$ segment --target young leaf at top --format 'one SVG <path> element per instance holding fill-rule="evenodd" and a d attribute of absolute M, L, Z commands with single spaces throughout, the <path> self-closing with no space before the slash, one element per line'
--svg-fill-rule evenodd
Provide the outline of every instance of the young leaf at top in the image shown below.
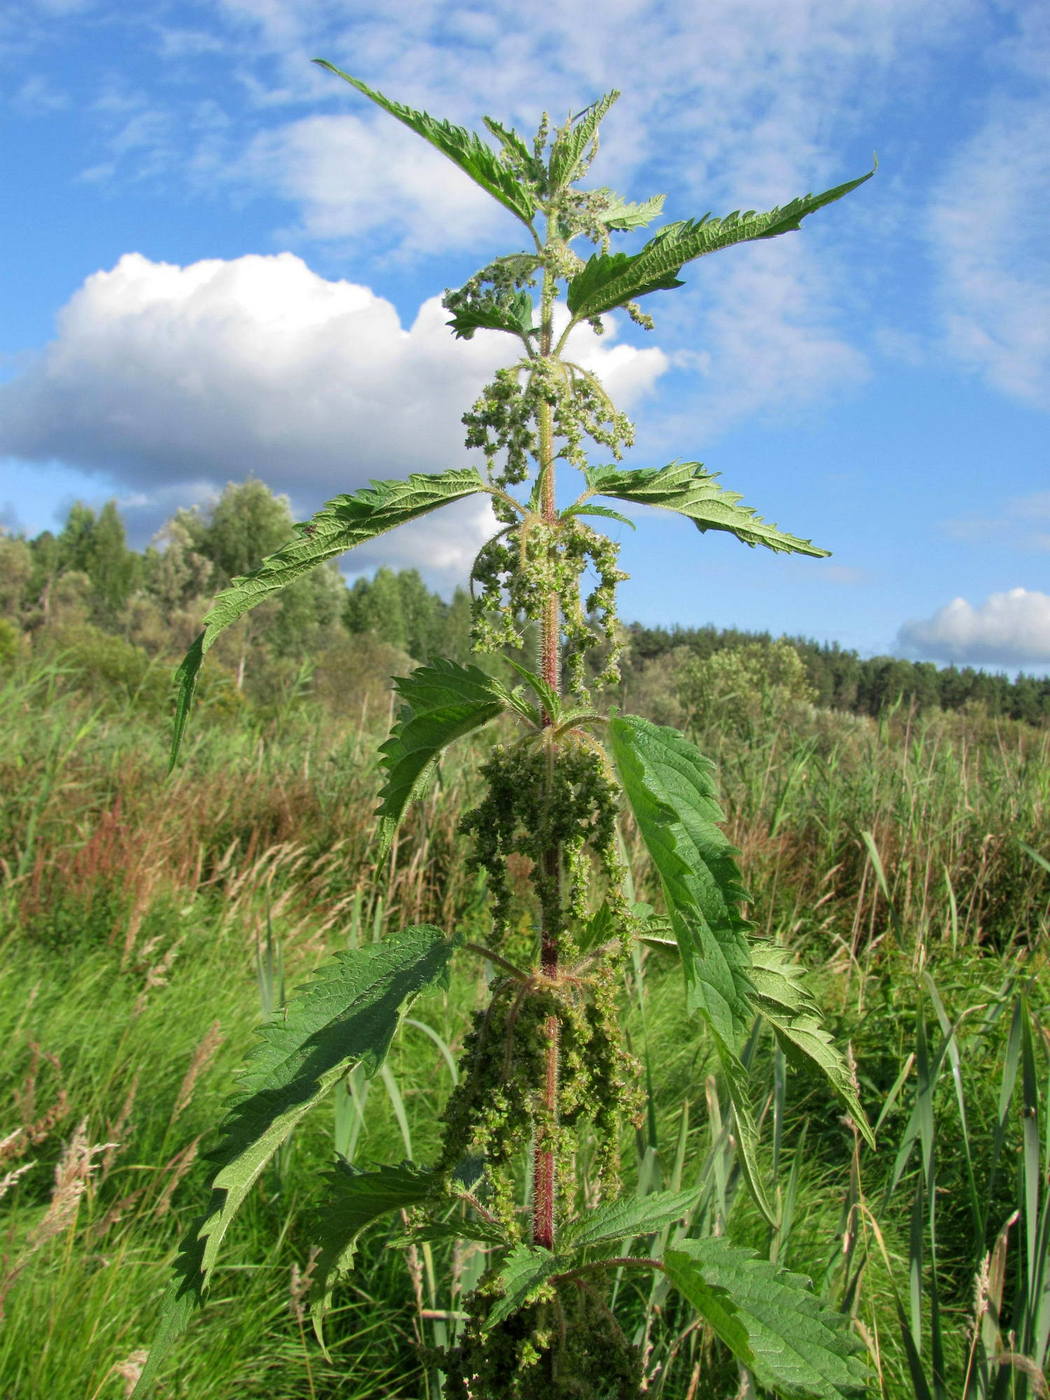
<path fill-rule="evenodd" d="M 711 1031 L 737 1119 L 740 1162 L 753 1197 L 767 1216 L 773 1218 L 757 1167 L 757 1131 L 749 1101 L 747 1078 L 737 1051 L 750 1026 L 753 995 L 746 925 L 738 908 L 747 895 L 740 884 L 734 849 L 717 824 L 725 819 L 714 797 L 712 765 L 679 731 L 634 716 L 616 716 L 608 726 L 613 756 L 631 810 L 659 875 L 681 956 L 689 1009 L 701 1014 Z"/>
<path fill-rule="evenodd" d="M 432 475 L 412 474 L 406 480 L 376 481 L 356 493 L 339 496 L 328 502 L 310 521 L 295 525 L 296 537 L 246 576 L 233 579 L 229 587 L 218 594 L 203 620 L 204 628 L 176 671 L 177 701 L 171 756 L 174 765 L 184 733 L 197 679 L 204 656 L 221 633 L 251 609 L 307 571 L 345 551 L 446 504 L 487 489 L 476 468 L 465 468 Z"/>
<path fill-rule="evenodd" d="M 529 182 L 539 190 L 546 192 L 547 171 L 543 162 L 537 159 L 530 147 L 513 128 L 508 128 L 492 117 L 483 116 L 482 120 L 491 134 L 495 136 L 502 146 L 505 158 L 510 165 L 524 172 Z"/>
<path fill-rule="evenodd" d="M 820 1009 L 803 982 L 804 969 L 792 960 L 785 950 L 771 943 L 755 941 L 751 946 L 752 966 L 751 975 L 755 990 L 754 1007 L 772 1028 L 786 1056 L 795 1066 L 807 1059 L 821 1071 L 841 1098 L 857 1126 L 871 1147 L 876 1147 L 874 1135 L 862 1107 L 854 1074 L 823 1025 Z"/>
<path fill-rule="evenodd" d="M 472 132 L 392 100 L 323 59 L 314 59 L 316 63 L 347 82 L 387 112 L 426 140 L 529 227 L 537 206 L 532 194 L 514 175 L 485 142 Z"/>
<path fill-rule="evenodd" d="M 827 557 L 828 552 L 815 546 L 809 541 L 784 533 L 761 519 L 752 508 L 738 505 L 741 496 L 718 485 L 714 474 L 708 473 L 698 462 L 674 462 L 662 468 L 623 470 L 611 465 L 587 470 L 585 474 L 589 489 L 585 501 L 592 493 L 670 510 L 689 517 L 699 531 L 716 530 L 728 532 L 749 546 L 762 545 L 775 552 Z"/>
<path fill-rule="evenodd" d="M 431 1169 L 421 1169 L 408 1162 L 361 1172 L 340 1159 L 327 1180 L 328 1189 L 318 1223 L 317 1242 L 321 1249 L 315 1268 L 311 1308 L 314 1329 L 319 1341 L 324 1348 L 322 1324 L 331 1307 L 332 1294 L 336 1284 L 350 1269 L 358 1238 L 366 1227 L 383 1216 L 416 1205 L 442 1194 L 444 1173 Z"/>
<path fill-rule="evenodd" d="M 512 658 L 504 658 L 516 673 L 525 681 L 538 697 L 551 721 L 557 724 L 563 715 L 563 700 L 555 688 L 542 678 Z"/>
<path fill-rule="evenodd" d="M 686 1215 L 697 1202 L 697 1190 L 680 1192 L 656 1192 L 646 1196 L 627 1198 L 601 1205 L 589 1211 L 586 1215 L 564 1227 L 560 1239 L 561 1246 L 574 1250 L 655 1233 Z"/>
<path fill-rule="evenodd" d="M 817 195 L 807 195 L 766 213 L 735 212 L 721 219 L 709 217 L 670 224 L 659 230 L 636 255 L 596 253 L 568 283 L 567 305 L 575 320 L 587 319 L 621 306 L 651 292 L 683 285 L 677 277 L 684 264 L 708 253 L 743 242 L 771 238 L 799 228 L 803 218 L 857 188 L 874 175 L 874 169 L 863 176 Z"/>
<path fill-rule="evenodd" d="M 209 1284 L 221 1242 L 233 1218 L 270 1159 L 300 1121 L 351 1067 L 362 1063 L 368 1076 L 378 1071 L 405 1010 L 420 991 L 444 977 L 454 944 L 436 927 L 421 925 L 407 928 L 379 942 L 336 955 L 317 972 L 316 978 L 290 1000 L 282 1015 L 259 1028 L 259 1041 L 241 1078 L 240 1095 L 221 1126 L 222 1140 L 211 1156 L 219 1167 L 212 1181 L 212 1197 L 206 1218 L 184 1241 L 164 1303 L 159 1329 L 135 1393 L 143 1396 L 153 1382 L 162 1357 L 185 1326 Z"/>
<path fill-rule="evenodd" d="M 848 1318 L 828 1308 L 810 1289 L 809 1280 L 762 1259 L 751 1250 L 732 1245 L 722 1237 L 683 1241 L 666 1253 L 663 1263 L 671 1283 L 700 1313 L 741 1364 L 753 1372 L 759 1383 L 781 1397 L 808 1397 L 812 1400 L 848 1400 L 866 1395 L 866 1369 L 859 1355 L 861 1348 L 849 1330 Z"/>
<path fill-rule="evenodd" d="M 566 129 L 559 131 L 551 151 L 549 164 L 550 180 L 550 189 L 552 193 L 571 185 L 580 175 L 580 167 L 604 117 L 621 94 L 613 89 L 581 113 Z"/>
<path fill-rule="evenodd" d="M 440 752 L 454 740 L 485 724 L 507 707 L 507 698 L 501 686 L 478 667 L 439 660 L 394 681 L 395 688 L 404 704 L 391 733 L 379 750 L 387 778 L 379 797 L 380 839 L 379 860 L 385 856 L 408 805 L 425 791 Z"/>

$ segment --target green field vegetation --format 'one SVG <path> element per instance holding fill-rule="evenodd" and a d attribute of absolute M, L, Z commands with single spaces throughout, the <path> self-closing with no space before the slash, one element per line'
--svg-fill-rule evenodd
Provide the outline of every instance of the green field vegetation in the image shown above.
<path fill-rule="evenodd" d="M 390 859 L 374 868 L 375 744 L 390 715 L 385 677 L 406 648 L 366 630 L 329 638 L 318 662 L 270 686 L 232 651 L 202 688 L 203 707 L 176 775 L 166 778 L 169 661 L 81 616 L 73 627 L 41 627 L 0 662 L 0 922 L 4 1075 L 13 1090 L 0 1134 L 3 1234 L 0 1394 L 24 1400 L 108 1400 L 128 1393 L 152 1334 L 177 1239 L 204 1204 L 208 1135 L 233 1087 L 245 1034 L 328 953 L 417 920 L 482 934 L 482 889 L 465 867 L 457 824 L 474 788 L 469 743 L 409 820 Z M 811 1277 L 824 1298 L 851 1311 L 872 1358 L 872 1395 L 959 1400 L 969 1374 L 974 1397 L 1040 1396 L 1050 1316 L 1050 986 L 1046 958 L 1050 911 L 1050 731 L 971 707 L 955 715 L 903 705 L 878 720 L 819 707 L 797 655 L 760 640 L 722 649 L 722 661 L 666 652 L 637 660 L 624 681 L 634 711 L 680 720 L 718 763 L 729 824 L 753 899 L 752 917 L 811 970 L 837 1040 L 852 1045 L 864 1106 L 879 1135 L 876 1153 L 855 1137 L 822 1078 L 789 1065 L 767 1037 L 748 1047 L 778 1228 L 763 1223 L 741 1183 L 713 1061 L 682 1014 L 679 975 L 661 950 L 638 947 L 648 975 L 633 986 L 630 1039 L 647 1072 L 647 1116 L 624 1160 L 636 1188 L 702 1186 L 693 1220 Z M 234 1232 L 209 1302 L 158 1392 L 169 1397 L 428 1397 L 418 1342 L 441 1344 L 483 1265 L 476 1245 L 437 1241 L 409 1256 L 385 1247 L 398 1227 L 370 1231 L 326 1329 L 329 1360 L 316 1348 L 304 1304 L 311 1268 L 306 1229 L 335 1146 L 358 1163 L 429 1160 L 468 1016 L 484 988 L 459 975 L 450 991 L 421 998 L 375 1081 L 353 1081 L 269 1169 Z M 623 1277 L 616 1308 L 647 1345 L 651 1394 L 673 1400 L 735 1395 L 736 1368 L 667 1291 Z"/>

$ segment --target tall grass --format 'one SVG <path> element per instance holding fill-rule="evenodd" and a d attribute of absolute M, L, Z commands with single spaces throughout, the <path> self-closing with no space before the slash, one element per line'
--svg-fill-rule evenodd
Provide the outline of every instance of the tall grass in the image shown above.
<path fill-rule="evenodd" d="M 754 898 L 753 917 L 817 970 L 838 1036 L 853 1043 L 864 1101 L 879 1126 L 880 1152 L 860 1146 L 823 1085 L 758 1036 L 748 1050 L 778 1217 L 772 1229 L 759 1218 L 741 1185 L 728 1116 L 705 1046 L 683 1016 L 676 968 L 652 950 L 647 990 L 634 981 L 629 1026 L 633 1050 L 650 1069 L 646 1118 L 625 1152 L 625 1190 L 697 1186 L 696 1222 L 761 1249 L 851 1310 L 873 1358 L 873 1393 L 898 1400 L 1020 1400 L 1041 1395 L 1047 1348 L 1050 1148 L 1047 961 L 1050 758 L 1047 733 L 940 718 L 883 724 L 814 714 L 721 756 L 725 804 Z M 208 1137 L 258 1019 L 331 948 L 372 940 L 393 925 L 423 919 L 481 934 L 484 892 L 465 870 L 457 822 L 472 793 L 469 764 L 450 767 L 381 870 L 368 862 L 375 799 L 374 738 L 307 706 L 261 725 L 243 710 L 199 722 L 184 766 L 167 779 L 164 728 L 127 698 L 84 699 L 58 661 L 8 674 L 0 695 L 0 1060 L 14 1094 L 1 1130 L 0 1393 L 30 1400 L 112 1400 L 132 1385 L 179 1233 L 200 1208 Z M 376 1080 L 352 1079 L 260 1184 L 209 1304 L 174 1369 L 169 1395 L 211 1400 L 241 1395 L 425 1397 L 437 1393 L 416 1344 L 441 1345 L 458 1327 L 458 1303 L 484 1266 L 478 1248 L 435 1241 L 404 1264 L 382 1235 L 365 1236 L 356 1273 L 327 1329 L 331 1361 L 316 1349 L 304 1320 L 310 1214 L 335 1147 L 359 1161 L 428 1160 L 477 987 L 468 972 L 418 1005 Z M 623 1275 L 616 1307 L 646 1351 L 650 1392 L 667 1400 L 755 1393 L 660 1287 Z"/>

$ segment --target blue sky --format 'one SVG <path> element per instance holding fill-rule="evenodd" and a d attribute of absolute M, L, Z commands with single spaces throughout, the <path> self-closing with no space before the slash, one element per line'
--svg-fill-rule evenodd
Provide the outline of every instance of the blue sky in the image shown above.
<path fill-rule="evenodd" d="M 117 499 L 140 547 L 171 513 L 253 473 L 289 496 L 298 517 L 370 479 L 463 464 L 459 416 L 510 343 L 494 332 L 452 342 L 435 298 L 493 256 L 520 247 L 516 221 L 424 143 L 308 60 L 321 55 L 396 98 L 473 127 L 486 112 L 530 132 L 544 107 L 558 119 L 619 87 L 592 179 L 637 200 L 662 191 L 669 219 L 772 206 L 864 173 L 878 150 L 877 177 L 785 238 L 727 250 L 686 267 L 686 289 L 648 297 L 655 333 L 615 320 L 585 351 L 640 429 L 628 466 L 699 459 L 765 517 L 832 550 L 831 560 L 780 559 L 649 511 L 624 536 L 623 615 L 650 623 L 733 626 L 814 636 L 860 650 L 1050 672 L 1050 258 L 1050 7 L 1029 0 L 561 0 L 556 7 L 393 0 L 382 8 L 328 0 L 137 0 L 9 0 L 0 15 L 4 277 L 0 283 L 0 523 L 31 534 L 59 524 L 72 501 Z M 442 589 L 464 580 L 486 519 L 470 502 L 387 537 L 345 569 L 417 565 Z"/>

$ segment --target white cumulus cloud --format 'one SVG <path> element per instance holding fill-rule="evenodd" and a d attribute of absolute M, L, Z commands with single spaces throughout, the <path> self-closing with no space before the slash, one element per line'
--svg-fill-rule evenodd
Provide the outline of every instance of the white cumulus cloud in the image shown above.
<path fill-rule="evenodd" d="M 438 298 L 424 302 L 411 326 L 404 327 L 393 305 L 363 285 L 323 279 L 291 253 L 208 260 L 183 267 L 128 254 L 113 268 L 90 276 L 60 313 L 57 338 L 16 376 L 0 386 L 0 454 L 28 463 L 53 460 L 104 473 L 141 497 L 169 503 L 178 485 L 221 484 L 254 474 L 288 496 L 303 515 L 336 493 L 355 490 L 371 479 L 442 470 L 465 463 L 460 416 L 498 365 L 507 363 L 511 342 L 497 333 L 479 332 L 471 342 L 453 341 Z M 662 351 L 597 342 L 588 348 L 588 363 L 625 407 L 650 388 L 669 363 Z M 468 505 L 452 518 L 463 538 L 458 557 L 446 525 L 420 526 L 414 538 L 453 569 L 475 549 L 483 528 L 477 510 Z"/>
<path fill-rule="evenodd" d="M 1050 595 L 1019 587 L 991 595 L 977 608 L 961 597 L 957 597 L 926 620 L 909 621 L 898 631 L 898 646 L 905 654 L 949 662 L 1011 666 L 1050 665 Z"/>

